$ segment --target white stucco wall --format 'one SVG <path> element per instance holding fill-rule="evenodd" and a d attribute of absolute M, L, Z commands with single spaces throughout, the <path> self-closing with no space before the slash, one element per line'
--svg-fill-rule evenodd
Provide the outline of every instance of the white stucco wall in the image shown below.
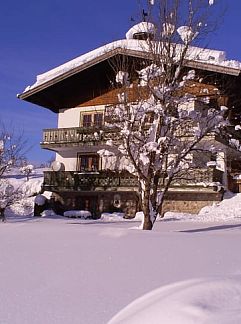
<path fill-rule="evenodd" d="M 216 168 L 221 171 L 226 172 L 226 159 L 227 161 L 226 153 L 223 151 L 221 151 L 217 153 L 217 157 L 216 160 L 217 164 Z"/>
<path fill-rule="evenodd" d="M 225 189 L 227 189 L 228 185 L 228 179 L 227 162 L 227 156 L 226 149 L 225 151 L 221 151 L 217 153 L 217 157 L 216 161 L 217 163 L 217 169 L 223 171 L 223 184 Z"/>
<path fill-rule="evenodd" d="M 103 111 L 105 110 L 105 106 L 103 105 L 99 105 L 101 106 L 80 107 L 71 108 L 61 109 L 58 115 L 58 128 L 64 128 L 75 127 L 79 127 L 80 125 L 80 114 L 84 112 L 99 111 Z"/>
<path fill-rule="evenodd" d="M 66 152 L 61 152 L 61 155 L 60 153 L 56 153 L 56 161 L 63 163 L 65 167 L 65 171 L 74 171 L 76 170 L 76 166 L 77 160 L 76 154 L 71 151 L 64 151 Z"/>
<path fill-rule="evenodd" d="M 106 145 L 93 146 L 83 145 L 84 146 L 75 147 L 71 147 L 68 149 L 65 148 L 65 150 L 61 152 L 56 153 L 56 157 L 55 160 L 64 164 L 65 168 L 65 171 L 76 171 L 77 167 L 77 157 L 78 153 L 91 154 L 96 153 L 100 150 L 104 149 L 109 151 L 110 147 Z M 115 169 L 116 165 L 116 157 L 100 157 L 102 161 L 100 163 L 100 167 L 101 165 L 103 169 Z"/>
<path fill-rule="evenodd" d="M 99 106 L 80 107 L 61 109 L 58 115 L 58 128 L 65 128 L 80 127 L 80 119 L 81 113 L 87 112 L 98 111 L 105 111 L 105 105 L 101 105 Z M 68 150 L 56 153 L 56 160 L 64 164 L 66 171 L 76 171 L 77 161 L 77 153 L 82 152 L 89 152 L 87 153 L 96 152 L 98 148 L 85 145 L 86 146 L 81 146 L 77 148 L 71 148 L 70 146 Z"/>

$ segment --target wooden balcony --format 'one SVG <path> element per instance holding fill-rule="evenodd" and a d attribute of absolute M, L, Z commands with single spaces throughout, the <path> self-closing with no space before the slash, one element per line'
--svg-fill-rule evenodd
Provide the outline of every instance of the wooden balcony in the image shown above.
<path fill-rule="evenodd" d="M 90 127 L 86 128 L 82 127 L 76 127 L 74 128 L 66 128 L 44 129 L 43 132 L 43 139 L 41 143 L 40 143 L 42 148 L 52 150 L 58 150 L 59 148 L 68 147 L 80 146 L 84 145 L 88 146 L 92 146 L 104 144 L 109 140 L 114 140 L 112 141 L 117 142 L 119 138 L 117 131 L 114 127 Z"/>
<path fill-rule="evenodd" d="M 44 172 L 44 181 L 43 188 L 44 190 L 60 192 L 63 191 L 87 191 L 120 190 L 134 190 L 138 191 L 138 182 L 135 176 L 126 171 L 118 172 L 110 171 L 104 170 L 106 171 L 90 172 L 58 171 L 58 172 L 48 171 Z M 199 169 L 187 172 L 186 176 L 183 174 L 180 179 L 175 181 L 172 186 L 173 189 L 186 188 L 198 188 L 215 190 L 215 183 L 222 183 L 223 172 L 218 170 L 209 168 L 210 169 Z M 160 179 L 160 185 L 162 180 Z"/>
<path fill-rule="evenodd" d="M 46 190 L 59 192 L 60 191 L 98 191 L 109 190 L 119 188 L 131 188 L 138 187 L 137 178 L 129 173 L 127 172 L 113 172 L 109 171 L 89 172 L 60 171 L 58 172 L 46 171 L 44 174 L 44 180 L 43 189 Z"/>
<path fill-rule="evenodd" d="M 222 184 L 223 182 L 223 171 L 221 171 L 217 169 L 212 167 L 209 167 L 205 169 L 199 168 L 186 170 L 184 169 L 173 182 L 172 186 L 207 186 L 207 187 L 213 184 L 213 186 L 218 183 Z"/>

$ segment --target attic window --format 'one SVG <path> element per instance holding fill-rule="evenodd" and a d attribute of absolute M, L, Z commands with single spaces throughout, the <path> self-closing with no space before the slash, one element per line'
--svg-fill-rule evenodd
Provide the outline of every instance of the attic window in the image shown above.
<path fill-rule="evenodd" d="M 154 38 L 154 34 L 145 32 L 137 32 L 139 33 L 134 33 L 133 35 L 133 39 L 144 40 L 148 40 L 146 39 L 153 40 Z"/>

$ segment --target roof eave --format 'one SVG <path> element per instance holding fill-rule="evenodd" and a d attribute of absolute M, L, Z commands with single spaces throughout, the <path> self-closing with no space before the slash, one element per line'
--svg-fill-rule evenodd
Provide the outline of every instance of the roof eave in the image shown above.
<path fill-rule="evenodd" d="M 111 57 L 118 54 L 122 54 L 122 48 L 118 47 L 118 48 L 109 51 L 103 54 L 92 60 L 63 73 L 63 74 L 57 76 L 52 79 L 34 87 L 18 95 L 18 98 L 23 99 L 23 100 L 34 94 L 47 88 L 69 77 L 81 72 L 82 71 Z"/>
<path fill-rule="evenodd" d="M 29 97 L 51 86 L 62 81 L 67 78 L 76 74 L 88 68 L 106 60 L 118 54 L 131 56 L 145 59 L 149 59 L 150 57 L 148 52 L 140 51 L 119 47 L 116 48 L 105 53 L 83 64 L 63 73 L 52 79 L 38 85 L 18 95 L 19 99 L 25 100 Z M 200 62 L 192 60 L 186 60 L 184 64 L 185 66 L 193 68 L 215 72 L 228 75 L 239 76 L 241 70 L 236 68 L 229 67 L 218 65 L 208 63 L 200 61 Z"/>
<path fill-rule="evenodd" d="M 218 73 L 236 76 L 240 76 L 239 75 L 241 71 L 240 69 L 224 66 L 212 64 L 204 62 L 200 62 L 192 60 L 188 61 L 188 60 L 185 62 L 185 66 L 193 68 L 205 70 Z"/>

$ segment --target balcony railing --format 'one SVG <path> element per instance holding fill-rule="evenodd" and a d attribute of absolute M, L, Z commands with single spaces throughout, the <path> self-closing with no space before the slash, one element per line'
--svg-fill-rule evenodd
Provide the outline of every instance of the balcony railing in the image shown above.
<path fill-rule="evenodd" d="M 43 140 L 41 143 L 42 147 L 46 147 L 50 145 L 77 143 L 84 143 L 90 145 L 97 143 L 99 144 L 108 140 L 118 141 L 119 138 L 118 133 L 115 128 L 111 127 L 90 127 L 86 128 L 82 127 L 77 127 L 75 128 L 66 128 L 44 129 L 43 132 Z"/>
<path fill-rule="evenodd" d="M 89 172 L 89 173 L 69 171 L 61 171 L 57 172 L 47 171 L 44 174 L 44 190 L 61 191 L 88 191 L 103 190 L 120 188 L 130 188 L 138 190 L 138 178 L 126 171 L 119 172 L 109 171 Z M 176 186 L 189 187 L 187 186 L 210 187 L 215 186 L 215 183 L 222 183 L 223 172 L 215 169 L 200 169 L 188 171 L 186 177 L 184 173 L 180 179 L 175 180 L 172 185 L 175 189 Z M 162 179 L 160 179 L 160 186 L 162 182 Z"/>
<path fill-rule="evenodd" d="M 118 129 L 114 127 L 106 127 L 108 126 L 98 127 L 94 126 L 86 128 L 82 127 L 63 128 L 45 129 L 43 131 L 43 138 L 41 144 L 40 142 L 42 148 L 53 149 L 57 147 L 66 146 L 86 145 L 88 146 L 105 144 L 108 140 L 112 140 L 114 144 L 120 143 L 121 137 Z M 190 136 L 191 138 L 193 134 L 192 132 L 188 133 L 185 130 L 185 137 Z M 147 123 L 146 129 L 148 130 L 149 126 Z M 184 136 L 181 133 L 177 136 Z"/>
<path fill-rule="evenodd" d="M 68 171 L 61 171 L 57 172 L 49 171 L 45 171 L 44 174 L 44 186 L 43 184 L 45 190 L 61 191 L 65 190 L 70 191 L 81 191 L 83 190 L 88 191 L 97 190 L 101 190 L 109 188 L 126 187 L 137 187 L 138 185 L 136 177 L 127 172 L 116 172 L 104 171 L 84 173 L 80 172 Z"/>
<path fill-rule="evenodd" d="M 173 186 L 178 185 L 178 186 L 183 185 L 192 186 L 190 185 L 203 186 L 211 186 L 216 184 L 214 183 L 218 183 L 222 184 L 223 180 L 223 171 L 217 169 L 215 168 L 209 167 L 205 169 L 198 168 L 194 169 L 190 169 L 186 171 L 184 170 L 181 172 L 173 182 Z"/>

